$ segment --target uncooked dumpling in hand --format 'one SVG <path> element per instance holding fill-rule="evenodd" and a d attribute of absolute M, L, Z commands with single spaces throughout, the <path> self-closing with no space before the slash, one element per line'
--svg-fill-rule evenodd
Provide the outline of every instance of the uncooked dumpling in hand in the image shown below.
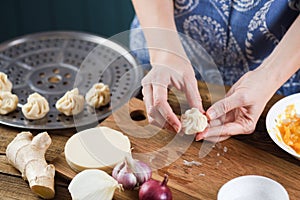
<path fill-rule="evenodd" d="M 184 132 L 184 133 L 189 135 L 204 131 L 208 124 L 207 119 L 208 118 L 197 109 L 196 108 L 192 108 L 192 109 L 186 111 L 185 114 L 183 114 L 181 118 L 182 124 L 182 129 Z"/>
<path fill-rule="evenodd" d="M 3 115 L 7 114 L 13 111 L 17 108 L 18 101 L 18 97 L 10 92 L 6 91 L 0 91 L 0 114 Z"/>
<path fill-rule="evenodd" d="M 0 72 L 0 91 L 7 91 L 11 92 L 12 88 L 12 84 L 10 80 L 8 79 L 6 74 L 2 72 Z"/>
<path fill-rule="evenodd" d="M 31 119 L 34 120 L 43 118 L 49 111 L 49 106 L 48 101 L 44 97 L 37 93 L 30 94 L 27 100 L 27 103 L 22 107 L 22 111 L 24 115 L 27 119 Z"/>
<path fill-rule="evenodd" d="M 91 106 L 97 108 L 107 105 L 110 101 L 110 90 L 108 86 L 102 83 L 97 83 L 93 85 L 93 86 L 87 93 L 85 97 L 87 103 Z"/>
<path fill-rule="evenodd" d="M 56 106 L 57 110 L 58 110 L 67 116 L 75 115 L 78 114 L 83 111 L 84 107 L 84 98 L 83 96 L 79 94 L 79 92 L 77 88 L 73 89 L 73 90 L 66 92 L 66 94 L 57 101 Z"/>

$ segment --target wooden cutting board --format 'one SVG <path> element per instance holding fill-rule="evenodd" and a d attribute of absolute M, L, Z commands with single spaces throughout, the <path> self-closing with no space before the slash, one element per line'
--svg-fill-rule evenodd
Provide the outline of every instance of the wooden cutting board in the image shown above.
<path fill-rule="evenodd" d="M 239 176 L 252 174 L 265 176 L 274 179 L 283 185 L 287 190 L 292 200 L 300 196 L 299 188 L 300 182 L 300 167 L 252 146 L 241 142 L 235 139 L 230 139 L 226 141 L 215 145 L 206 157 L 199 159 L 199 151 L 203 144 L 202 142 L 194 142 L 190 136 L 179 136 L 165 130 L 161 130 L 153 126 L 148 124 L 145 115 L 145 108 L 143 102 L 137 99 L 133 98 L 130 102 L 119 109 L 98 126 L 106 126 L 122 132 L 129 137 L 132 145 L 134 154 L 142 154 L 139 158 L 153 166 L 158 166 L 165 165 L 170 159 L 175 161 L 153 172 L 153 178 L 159 180 L 163 179 L 164 174 L 169 174 L 169 182 L 168 184 L 172 191 L 175 200 L 190 199 L 202 199 L 204 200 L 217 199 L 217 193 L 221 186 L 229 180 Z M 63 154 L 53 161 L 58 174 L 68 179 L 72 179 L 76 174 L 67 164 Z M 138 191 L 126 191 L 124 192 L 116 191 L 114 199 L 138 199 Z M 150 133 L 157 133 L 150 138 L 142 138 L 141 136 L 152 134 Z M 189 162 L 194 161 L 195 164 L 189 166 L 184 164 L 185 160 Z M 160 152 L 157 154 L 151 154 L 151 152 Z M 189 147 L 184 151 L 185 145 Z M 168 144 L 171 148 L 165 148 Z M 182 151 L 184 152 L 181 156 Z"/>

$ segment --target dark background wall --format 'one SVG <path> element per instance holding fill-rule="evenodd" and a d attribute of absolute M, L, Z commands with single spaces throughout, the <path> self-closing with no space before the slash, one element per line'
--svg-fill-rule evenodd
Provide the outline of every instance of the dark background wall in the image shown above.
<path fill-rule="evenodd" d="M 109 37 L 121 32 L 129 29 L 130 23 L 133 17 L 134 13 L 131 2 L 130 0 L 2 0 L 0 3 L 0 42 L 11 39 L 21 35 L 44 31 L 59 30 L 65 30 L 82 31 L 106 37 Z"/>

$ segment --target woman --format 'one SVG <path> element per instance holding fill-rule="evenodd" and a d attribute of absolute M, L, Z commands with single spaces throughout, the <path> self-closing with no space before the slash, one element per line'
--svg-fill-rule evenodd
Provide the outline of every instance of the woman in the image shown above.
<path fill-rule="evenodd" d="M 268 101 L 276 91 L 280 94 L 287 95 L 300 91 L 300 38 L 300 19 L 299 15 L 300 5 L 299 0 L 285 0 L 279 1 L 269 0 L 139 0 L 132 0 L 137 15 L 132 24 L 132 28 L 143 28 L 131 31 L 131 47 L 139 60 L 144 64 L 150 63 L 152 68 L 142 82 L 144 99 L 148 113 L 149 121 L 154 124 L 167 127 L 171 127 L 178 133 L 181 129 L 181 124 L 167 102 L 167 88 L 173 86 L 185 92 L 188 101 L 191 107 L 195 107 L 204 113 L 195 76 L 193 59 L 198 52 L 194 44 L 188 41 L 195 41 L 204 48 L 214 61 L 226 85 L 233 85 L 225 98 L 215 103 L 207 110 L 206 114 L 210 120 L 210 127 L 202 133 L 197 133 L 196 140 L 206 139 L 220 141 L 237 134 L 247 134 L 253 132 L 259 117 Z M 177 33 L 182 32 L 186 37 L 192 39 L 182 40 Z M 200 75 L 202 79 L 207 80 L 206 73 L 201 72 L 200 68 Z M 201 63 L 195 61 L 196 65 L 201 65 Z"/>

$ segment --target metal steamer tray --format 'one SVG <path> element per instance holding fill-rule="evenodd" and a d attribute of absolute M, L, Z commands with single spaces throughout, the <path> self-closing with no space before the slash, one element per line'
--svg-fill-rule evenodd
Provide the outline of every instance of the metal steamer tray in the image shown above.
<path fill-rule="evenodd" d="M 18 96 L 19 102 L 17 110 L 6 115 L 0 115 L 0 123 L 15 127 L 30 129 L 51 130 L 82 127 L 97 123 L 109 115 L 115 109 L 121 106 L 134 96 L 139 89 L 140 81 L 143 76 L 143 71 L 127 50 L 118 44 L 104 38 L 84 33 L 70 32 L 46 32 L 25 36 L 17 39 L 0 45 L 0 70 L 8 75 L 9 80 L 13 83 L 13 93 Z M 83 112 L 75 116 L 66 116 L 58 111 L 55 107 L 57 100 L 63 96 L 67 91 L 77 87 L 82 95 L 85 95 L 88 90 L 97 82 L 102 82 L 109 85 L 111 92 L 111 101 L 109 105 L 98 109 L 92 108 L 86 104 Z M 21 107 L 27 102 L 27 97 L 34 92 L 37 92 L 45 97 L 49 101 L 50 110 L 48 114 L 43 118 L 39 120 L 29 120 L 25 118 L 21 111 Z"/>

